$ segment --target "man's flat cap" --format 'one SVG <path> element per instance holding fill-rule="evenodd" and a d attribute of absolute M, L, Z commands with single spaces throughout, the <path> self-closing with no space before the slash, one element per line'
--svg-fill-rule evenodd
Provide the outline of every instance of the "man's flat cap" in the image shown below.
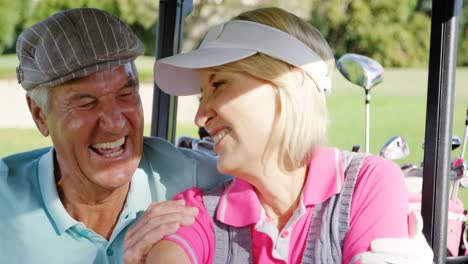
<path fill-rule="evenodd" d="M 19 83 L 28 91 L 37 87 L 53 87 L 73 79 L 86 76 L 96 72 L 110 69 L 116 66 L 132 61 L 144 52 L 144 48 L 141 42 L 128 26 L 116 17 L 102 10 L 90 8 L 78 8 L 59 12 L 23 31 L 17 41 L 16 51 L 20 62 L 17 68 L 17 75 Z"/>

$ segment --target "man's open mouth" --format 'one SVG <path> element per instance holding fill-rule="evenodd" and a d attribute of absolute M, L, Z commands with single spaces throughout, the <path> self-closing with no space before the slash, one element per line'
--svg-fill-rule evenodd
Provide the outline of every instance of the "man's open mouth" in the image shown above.
<path fill-rule="evenodd" d="M 125 145 L 125 137 L 124 137 L 112 142 L 107 142 L 94 144 L 89 147 L 96 153 L 102 156 L 107 157 L 115 157 L 123 153 Z"/>

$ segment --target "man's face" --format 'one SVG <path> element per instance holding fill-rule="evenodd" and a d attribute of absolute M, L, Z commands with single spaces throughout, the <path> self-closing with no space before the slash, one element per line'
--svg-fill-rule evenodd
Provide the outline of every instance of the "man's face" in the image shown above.
<path fill-rule="evenodd" d="M 112 190 L 128 184 L 140 161 L 142 150 L 144 121 L 136 74 L 129 63 L 106 71 L 95 73 L 83 78 L 69 82 L 51 89 L 50 96 L 49 111 L 45 115 L 45 123 L 52 140 L 54 146 L 62 180 L 70 180 L 80 186 L 92 188 Z"/>

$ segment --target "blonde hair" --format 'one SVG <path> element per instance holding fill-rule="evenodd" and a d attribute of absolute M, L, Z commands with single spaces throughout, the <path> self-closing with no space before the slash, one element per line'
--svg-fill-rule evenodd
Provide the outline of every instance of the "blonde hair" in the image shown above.
<path fill-rule="evenodd" d="M 210 68 L 210 70 L 218 70 L 238 72 L 242 72 L 267 81 L 277 88 L 280 101 L 280 112 L 278 121 L 269 140 L 268 148 L 279 142 L 280 146 L 280 165 L 283 169 L 290 170 L 307 165 L 317 147 L 326 143 L 329 120 L 325 97 L 324 93 L 319 91 L 314 82 L 308 82 L 311 86 L 302 88 L 298 83 L 297 78 L 293 79 L 286 73 L 295 67 L 287 63 L 264 54 L 258 53 L 257 54 L 238 61 Z M 298 17 L 279 8 L 262 8 L 242 13 L 231 20 L 245 20 L 264 24 L 281 30 L 295 37 L 304 43 L 320 56 L 327 66 L 328 74 L 330 78 L 335 64 L 333 53 L 327 42 L 318 30 Z M 310 78 L 303 71 L 304 78 Z"/>

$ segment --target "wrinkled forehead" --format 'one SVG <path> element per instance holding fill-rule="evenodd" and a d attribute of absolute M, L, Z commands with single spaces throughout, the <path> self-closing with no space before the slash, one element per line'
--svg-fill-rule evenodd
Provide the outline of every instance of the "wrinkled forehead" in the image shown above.
<path fill-rule="evenodd" d="M 87 91 L 94 91 L 114 89 L 119 89 L 125 86 L 135 86 L 138 90 L 138 78 L 136 70 L 134 64 L 129 61 L 128 63 L 116 66 L 111 69 L 97 72 L 88 75 L 80 78 L 73 79 L 65 83 L 52 88 L 55 91 L 61 90 L 62 92 L 73 91 L 75 92 L 80 91 L 84 92 Z"/>
<path fill-rule="evenodd" d="M 138 84 L 138 78 L 135 66 L 132 62 L 129 62 L 124 64 L 116 66 L 108 70 L 101 71 L 90 74 L 83 77 L 76 78 L 69 81 L 61 85 L 71 85 L 84 82 L 95 81 L 103 81 L 101 80 L 111 81 L 115 80 L 116 81 L 126 79 L 133 80 Z"/>

